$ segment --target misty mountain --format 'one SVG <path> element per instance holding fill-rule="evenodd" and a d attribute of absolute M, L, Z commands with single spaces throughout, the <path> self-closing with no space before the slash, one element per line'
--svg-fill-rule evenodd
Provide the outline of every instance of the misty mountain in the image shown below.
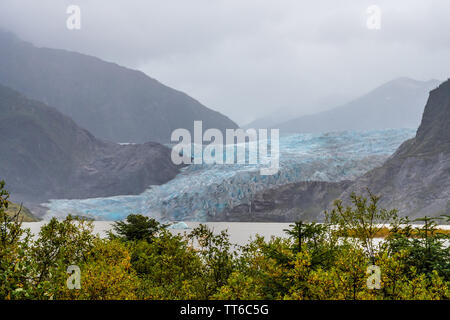
<path fill-rule="evenodd" d="M 388 159 L 382 167 L 374 169 L 360 178 L 345 192 L 343 197 L 353 191 L 360 192 L 368 188 L 373 192 L 382 196 L 381 205 L 388 208 L 398 208 L 401 215 L 407 215 L 411 217 L 428 216 L 437 216 L 441 214 L 450 214 L 450 80 L 447 80 L 436 89 L 430 92 L 421 123 L 415 138 L 409 140 L 402 144 L 392 157 Z"/>
<path fill-rule="evenodd" d="M 9 33 L 0 31 L 0 83 L 23 93 L 27 96 L 55 107 L 60 111 L 69 116 L 80 126 L 88 130 L 97 137 L 116 142 L 136 142 L 140 143 L 148 141 L 169 142 L 171 133 L 174 129 L 183 128 L 192 130 L 194 120 L 202 120 L 204 128 L 232 129 L 237 128 L 236 124 L 225 116 L 204 106 L 186 94 L 168 87 L 139 71 L 133 70 L 90 56 L 69 51 L 37 47 L 21 40 Z"/>
<path fill-rule="evenodd" d="M 400 78 L 389 82 L 358 98 L 344 105 L 322 112 L 315 114 L 302 116 L 273 126 L 275 128 L 279 128 L 281 133 L 296 132 L 307 132 L 311 133 L 328 132 L 350 130 L 372 130 L 392 128 L 416 128 L 419 126 L 424 104 L 426 103 L 429 91 L 435 88 L 439 85 L 440 81 L 436 80 L 432 80 L 424 82 L 406 78 Z"/>
<path fill-rule="evenodd" d="M 362 195 L 367 195 L 367 189 L 377 195 L 381 196 L 380 206 L 387 209 L 398 209 L 401 216 L 420 217 L 427 215 L 436 217 L 443 214 L 450 214 L 450 79 L 430 92 L 425 108 L 420 126 L 415 137 L 404 142 L 383 165 L 368 172 L 354 181 L 331 182 L 315 181 L 298 182 L 279 186 L 258 192 L 254 196 L 251 207 L 247 204 L 242 204 L 224 212 L 218 219 L 229 221 L 270 221 L 277 222 L 296 221 L 301 219 L 311 221 L 324 219 L 323 211 L 331 208 L 335 199 L 343 199 L 345 204 L 349 204 L 349 197 L 352 192 Z"/>
<path fill-rule="evenodd" d="M 264 128 L 277 128 L 278 125 L 299 117 L 299 114 L 294 112 L 289 108 L 280 108 L 276 112 L 268 114 L 269 115 L 260 116 L 254 120 L 242 126 L 242 128 L 257 128 L 255 129 Z M 313 105 L 318 110 L 327 110 L 339 105 L 343 104 L 350 100 L 347 96 L 339 94 L 332 94 L 330 95 L 326 95 L 315 101 Z"/>
<path fill-rule="evenodd" d="M 4 179 L 14 201 L 36 202 L 54 198 L 78 198 L 101 197 L 126 194 L 136 194 L 142 192 L 150 185 L 166 183 L 178 173 L 178 167 L 173 164 L 170 157 L 170 149 L 158 143 L 152 142 L 141 144 L 120 145 L 115 143 L 99 140 L 86 130 L 79 127 L 75 122 L 55 109 L 40 102 L 29 99 L 19 93 L 4 86 L 0 86 L 0 179 Z"/>
<path fill-rule="evenodd" d="M 275 127 L 279 123 L 287 121 L 288 119 L 292 119 L 293 116 L 285 112 L 280 112 L 258 118 L 251 122 L 247 124 L 242 126 L 242 128 L 249 129 L 247 128 L 262 129 Z"/>

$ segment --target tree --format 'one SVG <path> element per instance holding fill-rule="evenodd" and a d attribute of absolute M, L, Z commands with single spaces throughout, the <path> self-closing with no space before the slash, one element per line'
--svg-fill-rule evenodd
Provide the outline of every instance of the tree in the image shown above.
<path fill-rule="evenodd" d="M 220 288 L 219 292 L 214 295 L 212 299 L 225 300 L 258 300 L 263 299 L 264 295 L 261 285 L 259 280 L 252 277 L 248 275 L 243 274 L 239 272 L 233 272 L 228 279 L 226 284 Z"/>
<path fill-rule="evenodd" d="M 33 280 L 36 285 L 35 295 L 40 299 L 52 298 L 57 299 L 61 292 L 66 286 L 66 282 L 68 275 L 66 271 L 70 265 L 80 265 L 86 261 L 88 253 L 93 247 L 96 236 L 93 235 L 93 226 L 92 222 L 81 217 L 75 217 L 68 215 L 64 220 L 60 221 L 53 217 L 46 225 L 42 226 L 38 238 L 32 245 L 30 249 L 30 257 L 33 262 Z"/>
<path fill-rule="evenodd" d="M 202 297 L 199 299 L 206 299 L 216 293 L 219 288 L 226 284 L 229 277 L 233 271 L 236 263 L 235 258 L 235 254 L 231 250 L 232 245 L 230 244 L 228 232 L 224 231 L 217 235 L 205 225 L 202 224 L 196 228 L 187 236 L 192 242 L 192 246 L 198 248 L 197 252 L 202 262 L 202 266 L 201 270 L 203 279 L 202 284 L 198 289 L 201 293 Z"/>
<path fill-rule="evenodd" d="M 8 200 L 10 196 L 9 192 L 5 188 L 5 181 L 1 180 L 0 183 L 0 245 L 5 248 L 8 245 L 13 245 L 19 241 L 20 237 L 23 233 L 23 230 L 21 229 L 22 221 L 20 218 L 20 212 L 22 207 L 19 208 L 18 212 L 12 215 L 8 215 L 6 211 L 8 208 L 9 204 Z"/>
<path fill-rule="evenodd" d="M 86 260 L 80 263 L 81 275 L 81 288 L 77 290 L 68 289 L 64 282 L 54 299 L 62 299 L 103 300 L 126 300 L 137 299 L 137 291 L 140 284 L 140 280 L 131 266 L 131 259 L 130 254 L 125 243 L 117 240 L 95 239 L 92 247 L 86 255 Z"/>
<path fill-rule="evenodd" d="M 31 235 L 29 231 L 22 229 L 22 221 L 19 217 L 20 211 L 12 215 L 8 215 L 6 212 L 8 205 L 9 192 L 5 189 L 5 182 L 0 180 L 0 299 L 18 299 L 24 297 L 30 298 L 29 291 L 33 287 L 28 278 L 32 267 L 32 263 L 28 257 L 29 247 L 31 240 Z"/>
<path fill-rule="evenodd" d="M 397 209 L 387 210 L 383 208 L 379 208 L 378 204 L 380 197 L 373 194 L 368 189 L 369 199 L 352 193 L 350 197 L 353 207 L 350 206 L 344 207 L 342 200 L 335 200 L 334 207 L 331 212 L 325 212 L 327 222 L 331 225 L 336 225 L 339 236 L 357 240 L 361 245 L 367 255 L 372 259 L 372 263 L 374 263 L 375 252 L 374 241 L 375 236 L 393 220 L 397 215 Z"/>
<path fill-rule="evenodd" d="M 126 221 L 118 221 L 114 223 L 113 229 L 115 233 L 109 233 L 110 238 L 114 238 L 117 237 L 123 240 L 127 241 L 144 240 L 148 242 L 152 242 L 157 233 L 163 229 L 167 227 L 167 225 L 163 225 L 154 219 L 149 217 L 144 216 L 140 214 L 131 214 L 127 216 Z"/>
<path fill-rule="evenodd" d="M 403 256 L 404 264 L 409 267 L 415 267 L 418 273 L 426 274 L 429 278 L 434 270 L 448 282 L 450 279 L 450 247 L 445 243 L 449 240 L 449 236 L 438 231 L 437 226 L 438 218 L 423 217 L 413 221 L 423 223 L 422 227 L 413 228 L 408 220 L 404 219 L 401 225 L 394 225 L 384 244 L 391 254 L 406 251 Z"/>
<path fill-rule="evenodd" d="M 331 232 L 329 232 L 330 228 L 327 224 L 322 224 L 313 222 L 309 223 L 302 222 L 301 220 L 290 225 L 290 229 L 286 229 L 284 230 L 294 242 L 292 249 L 295 252 L 301 252 L 303 249 L 308 251 L 311 256 L 311 264 L 314 268 L 319 265 L 323 266 L 326 264 L 332 263 L 337 243 L 337 237 Z"/>
<path fill-rule="evenodd" d="M 189 247 L 187 241 L 178 235 L 172 235 L 169 231 L 164 230 L 150 243 L 144 240 L 139 241 L 130 245 L 131 257 L 131 265 L 141 280 L 138 297 L 144 299 L 185 299 L 190 295 L 186 290 L 186 283 L 192 283 L 204 281 L 201 277 L 201 273 L 202 263 L 193 248 Z"/>

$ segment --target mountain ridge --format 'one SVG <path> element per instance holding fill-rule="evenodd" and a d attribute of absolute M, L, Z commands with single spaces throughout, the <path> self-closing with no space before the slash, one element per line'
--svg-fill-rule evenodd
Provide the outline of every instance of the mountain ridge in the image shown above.
<path fill-rule="evenodd" d="M 435 88 L 441 81 L 433 79 L 426 81 L 420 81 L 405 77 L 401 77 L 390 81 L 379 86 L 367 93 L 347 103 L 328 110 L 317 113 L 306 115 L 278 124 L 273 128 L 279 128 L 282 133 L 303 132 L 314 133 L 325 132 L 351 130 L 373 130 L 395 128 L 415 128 L 419 126 L 424 104 L 425 104 L 429 91 Z"/>
<path fill-rule="evenodd" d="M 202 120 L 204 128 L 233 129 L 239 127 L 232 120 L 218 112 L 210 109 L 181 91 L 173 89 L 150 77 L 141 71 L 124 67 L 112 62 L 108 62 L 96 57 L 66 50 L 36 47 L 30 43 L 21 40 L 11 34 L 0 31 L 0 43 L 2 47 L 0 54 L 0 83 L 25 94 L 29 97 L 53 106 L 63 113 L 69 116 L 80 126 L 88 130 L 97 137 L 116 142 L 131 142 L 140 143 L 151 141 L 167 143 L 173 130 L 180 128 L 193 130 L 193 120 Z"/>
<path fill-rule="evenodd" d="M 400 214 L 415 217 L 426 215 L 431 216 L 437 216 L 450 213 L 450 79 L 431 91 L 423 115 L 422 121 L 415 137 L 404 142 L 390 158 L 380 167 L 370 171 L 355 181 L 351 187 L 343 193 L 342 197 L 346 197 L 351 192 L 361 192 L 367 188 L 373 192 L 382 196 L 380 204 L 387 208 L 397 208 Z"/>
<path fill-rule="evenodd" d="M 334 199 L 342 199 L 345 205 L 350 205 L 350 194 L 354 192 L 359 195 L 367 195 L 367 190 L 381 197 L 379 204 L 381 208 L 392 209 L 398 209 L 400 216 L 407 216 L 412 219 L 424 216 L 438 217 L 443 214 L 450 214 L 450 80 L 447 80 L 431 91 L 423 112 L 422 120 L 415 137 L 404 142 L 400 146 L 380 167 L 371 170 L 355 180 L 339 182 L 307 181 L 283 185 L 259 192 L 254 195 L 255 200 L 251 208 L 245 204 L 234 207 L 224 213 L 224 217 L 230 221 L 264 221 L 281 222 L 303 220 L 311 221 L 324 219 L 323 210 L 332 209 Z M 218 220 L 222 217 L 214 217 L 212 219 Z"/>
<path fill-rule="evenodd" d="M 156 142 L 148 142 L 144 144 L 121 145 L 98 139 L 88 131 L 79 127 L 74 121 L 54 108 L 35 100 L 29 99 L 15 90 L 0 85 L 0 151 L 0 179 L 4 179 L 15 202 L 22 202 L 33 211 L 33 204 L 56 198 L 86 198 L 141 193 L 150 185 L 165 183 L 179 173 L 179 167 L 172 163 L 170 149 Z"/>

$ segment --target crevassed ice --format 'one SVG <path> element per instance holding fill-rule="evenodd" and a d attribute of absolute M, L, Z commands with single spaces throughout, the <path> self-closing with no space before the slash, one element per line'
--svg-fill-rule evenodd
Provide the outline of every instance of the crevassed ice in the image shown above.
<path fill-rule="evenodd" d="M 414 136 L 415 129 L 391 129 L 363 132 L 343 132 L 316 134 L 297 134 L 280 137 L 280 169 L 277 174 L 270 176 L 262 176 L 259 172 L 261 165 L 204 165 L 190 165 L 172 180 L 160 186 L 151 186 L 139 196 L 120 196 L 74 200 L 52 200 L 44 205 L 49 209 L 45 218 L 65 216 L 70 213 L 88 216 L 100 220 L 119 220 L 132 213 L 141 213 L 163 221 L 176 220 L 205 221 L 208 215 L 218 215 L 226 208 L 250 201 L 253 193 L 278 185 L 301 181 L 315 180 L 320 181 L 338 181 L 356 178 L 371 169 L 382 164 L 398 147 L 404 141 Z"/>

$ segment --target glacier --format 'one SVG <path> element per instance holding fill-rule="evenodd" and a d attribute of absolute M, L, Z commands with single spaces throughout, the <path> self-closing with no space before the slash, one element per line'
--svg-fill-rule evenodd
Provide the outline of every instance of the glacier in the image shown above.
<path fill-rule="evenodd" d="M 160 221 L 206 221 L 209 216 L 219 215 L 227 208 L 252 201 L 252 195 L 273 186 L 302 181 L 327 181 L 332 182 L 353 179 L 380 165 L 398 148 L 401 143 L 415 135 L 416 129 L 387 129 L 361 132 L 350 131 L 313 134 L 293 134 L 280 137 L 280 168 L 277 174 L 269 176 L 260 175 L 259 170 L 264 164 L 193 164 L 186 167 L 172 180 L 162 185 L 151 186 L 141 194 L 100 198 L 78 199 L 54 199 L 42 205 L 48 208 L 44 220 L 54 217 L 61 218 L 69 214 L 86 216 L 98 220 L 120 220 L 132 213 L 139 213 L 153 217 Z"/>

